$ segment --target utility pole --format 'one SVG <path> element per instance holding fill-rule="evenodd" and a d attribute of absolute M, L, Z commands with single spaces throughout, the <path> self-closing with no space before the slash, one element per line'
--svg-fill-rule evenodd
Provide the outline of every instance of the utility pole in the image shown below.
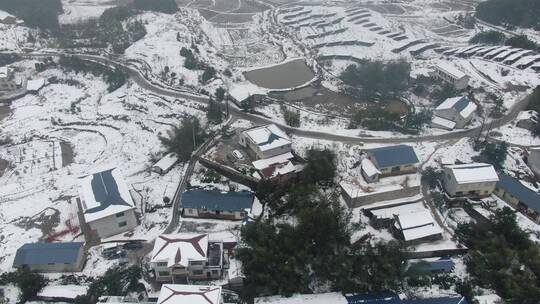
<path fill-rule="evenodd" d="M 193 149 L 195 150 L 196 145 L 195 130 L 195 122 L 193 119 L 192 124 L 192 128 L 193 144 Z"/>

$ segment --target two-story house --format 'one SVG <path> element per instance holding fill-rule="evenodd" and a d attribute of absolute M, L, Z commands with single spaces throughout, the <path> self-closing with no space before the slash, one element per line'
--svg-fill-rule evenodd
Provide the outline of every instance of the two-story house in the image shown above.
<path fill-rule="evenodd" d="M 269 124 L 271 125 L 260 126 L 242 131 L 240 135 L 239 142 L 242 146 L 247 148 L 249 155 L 255 159 L 265 159 L 284 154 L 292 151 L 292 143 L 290 137 L 283 131 L 274 124 Z"/>
<path fill-rule="evenodd" d="M 447 99 L 434 109 L 433 115 L 432 126 L 444 129 L 451 130 L 455 128 L 463 128 L 472 118 L 477 108 L 477 105 L 471 101 L 465 96 L 461 96 Z"/>
<path fill-rule="evenodd" d="M 415 173 L 417 169 L 416 165 L 419 161 L 417 155 L 412 147 L 405 145 L 397 145 L 395 146 L 390 146 L 377 148 L 366 150 L 367 158 L 377 169 L 376 174 L 379 177 L 384 177 L 405 174 Z M 367 166 L 366 162 L 363 174 L 373 176 L 373 169 L 371 165 Z"/>
<path fill-rule="evenodd" d="M 221 278 L 223 274 L 224 257 L 223 250 L 223 242 L 219 241 L 209 241 L 209 234 L 169 234 L 167 235 L 161 235 L 156 239 L 151 258 L 151 264 L 156 276 L 157 282 L 164 282 L 181 283 L 190 280 L 212 280 Z"/>
<path fill-rule="evenodd" d="M 90 233 L 95 237 L 104 238 L 129 231 L 136 227 L 138 223 L 135 212 L 136 208 L 128 188 L 118 168 L 113 168 L 84 176 L 79 178 L 79 192 L 80 196 L 77 200 L 80 210 L 84 217 L 85 224 L 89 226 Z"/>
<path fill-rule="evenodd" d="M 462 72 L 453 65 L 445 62 L 441 62 L 441 63 L 435 66 L 435 70 L 433 74 L 432 73 L 433 78 L 434 78 L 447 83 L 451 85 L 458 90 L 462 90 L 468 87 L 468 85 L 470 78 L 469 76 Z"/>
<path fill-rule="evenodd" d="M 472 164 L 449 165 L 443 167 L 444 173 L 443 182 L 446 192 L 451 196 L 467 196 L 484 197 L 492 194 L 499 179 L 497 173 L 492 165 L 483 163 L 470 163 Z"/>

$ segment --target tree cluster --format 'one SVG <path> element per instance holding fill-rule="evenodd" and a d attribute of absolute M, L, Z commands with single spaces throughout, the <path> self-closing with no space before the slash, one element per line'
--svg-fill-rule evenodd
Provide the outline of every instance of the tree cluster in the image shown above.
<path fill-rule="evenodd" d="M 293 111 L 289 110 L 286 106 L 282 105 L 281 108 L 282 113 L 286 124 L 292 127 L 300 127 L 301 123 L 301 116 L 299 111 Z"/>
<path fill-rule="evenodd" d="M 39 274 L 31 271 L 26 268 L 21 268 L 16 271 L 8 273 L 3 273 L 0 277 L 0 285 L 13 284 L 19 288 L 20 292 L 18 303 L 24 303 L 34 298 L 41 289 L 46 286 L 47 282 L 46 278 Z"/>
<path fill-rule="evenodd" d="M 199 146 L 208 138 L 208 134 L 206 133 L 204 128 L 202 128 L 198 119 L 194 117 L 190 118 L 184 118 L 178 127 L 175 127 L 172 131 L 168 132 L 168 137 L 160 137 L 160 141 L 167 151 L 168 152 L 174 152 L 181 161 L 188 161 L 195 150 Z"/>
<path fill-rule="evenodd" d="M 540 30 L 540 20 L 538 17 L 540 14 L 540 2 L 536 0 L 490 0 L 479 3 L 476 9 L 476 17 L 487 22 L 498 25 L 508 25 L 529 28 L 535 28 L 536 30 Z"/>
<path fill-rule="evenodd" d="M 257 197 L 272 210 L 268 219 L 257 221 L 243 227 L 241 232 L 242 242 L 234 255 L 242 262 L 245 277 L 244 298 L 251 299 L 256 296 L 277 295 L 289 296 L 295 293 L 311 293 L 322 287 L 341 292 L 375 292 L 390 289 L 396 289 L 405 274 L 405 262 L 404 248 L 396 242 L 384 243 L 357 242 L 351 245 L 350 241 L 354 226 L 351 222 L 351 216 L 340 204 L 337 193 L 332 186 L 335 176 L 335 156 L 332 151 L 311 149 L 307 154 L 307 163 L 303 174 L 296 180 L 283 184 L 272 182 L 262 182 L 257 189 Z M 278 218 L 284 214 L 293 217 L 292 221 L 282 221 Z"/>
<path fill-rule="evenodd" d="M 124 85 L 127 79 L 127 76 L 124 72 L 117 68 L 109 68 L 99 64 L 89 61 L 84 60 L 74 57 L 68 56 L 64 56 L 59 59 L 58 64 L 68 71 L 73 71 L 77 73 L 90 73 L 96 76 L 102 76 L 108 85 L 108 91 L 112 92 Z"/>
<path fill-rule="evenodd" d="M 125 296 L 129 292 L 136 292 L 145 291 L 145 286 L 138 282 L 142 277 L 142 271 L 140 267 L 136 266 L 132 266 L 128 268 L 123 268 L 117 267 L 109 269 L 103 276 L 96 279 L 90 285 L 87 294 L 83 296 L 78 296 L 75 300 L 75 304 L 95 304 L 100 296 Z"/>
<path fill-rule="evenodd" d="M 212 122 L 217 123 L 221 123 L 223 120 L 224 114 L 223 112 L 221 103 L 219 101 L 215 101 L 211 98 L 210 97 L 208 104 L 208 106 L 206 114 L 207 119 Z"/>
<path fill-rule="evenodd" d="M 97 40 L 108 45 L 110 45 L 115 53 L 122 53 L 134 42 L 140 39 L 146 35 L 146 30 L 143 24 L 139 20 L 134 20 L 126 23 L 125 21 L 136 14 L 136 12 L 131 6 L 117 6 L 105 10 L 98 20 L 97 36 Z"/>
<path fill-rule="evenodd" d="M 2 0 L 0 3 L 0 10 L 6 11 L 16 16 L 24 21 L 27 26 L 38 28 L 44 30 L 57 30 L 59 26 L 58 16 L 63 12 L 63 9 L 61 0 Z"/>
<path fill-rule="evenodd" d="M 469 40 L 470 43 L 477 43 L 495 45 L 500 45 L 504 44 L 515 48 L 519 48 L 533 50 L 538 50 L 539 48 L 538 44 L 532 40 L 528 38 L 528 36 L 523 34 L 514 36 L 508 38 L 502 33 L 498 31 L 494 30 L 489 30 L 478 33 Z"/>
<path fill-rule="evenodd" d="M 394 96 L 407 89 L 411 67 L 409 62 L 404 61 L 386 62 L 380 61 L 366 61 L 359 65 L 349 65 L 342 73 L 340 77 L 345 83 L 358 89 L 365 98 L 372 98 Z"/>
<path fill-rule="evenodd" d="M 485 288 L 493 289 L 509 304 L 531 304 L 540 302 L 540 247 L 529 239 L 527 234 L 517 225 L 515 211 L 507 207 L 496 211 L 491 218 L 491 225 L 485 226 L 470 224 L 462 224 L 458 226 L 457 234 L 469 249 L 469 257 L 466 263 L 468 271 L 472 278 L 472 284 Z"/>
<path fill-rule="evenodd" d="M 485 143 L 478 159 L 479 160 L 491 164 L 498 170 L 502 169 L 507 156 L 508 145 L 505 141 L 500 143 Z"/>
<path fill-rule="evenodd" d="M 141 10 L 152 11 L 164 13 L 169 14 L 174 14 L 178 10 L 178 6 L 174 0 L 134 0 L 133 4 L 134 8 Z"/>

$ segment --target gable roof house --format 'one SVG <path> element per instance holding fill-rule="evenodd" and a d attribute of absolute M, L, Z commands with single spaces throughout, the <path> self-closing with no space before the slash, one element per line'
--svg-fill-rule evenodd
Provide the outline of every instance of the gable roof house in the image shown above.
<path fill-rule="evenodd" d="M 419 161 L 417 155 L 412 147 L 405 145 L 397 145 L 395 146 L 390 146 L 366 150 L 367 157 L 380 172 L 380 177 L 412 173 L 417 171 L 416 165 Z"/>
<path fill-rule="evenodd" d="M 472 118 L 477 108 L 477 105 L 471 101 L 465 96 L 461 96 L 447 99 L 435 108 L 432 122 L 432 126 L 444 129 L 451 130 L 455 128 L 463 128 Z"/>
<path fill-rule="evenodd" d="M 403 212 L 397 215 L 394 215 L 394 234 L 399 238 L 409 243 L 417 243 L 429 240 L 437 240 L 442 238 L 442 229 L 435 221 L 429 210 L 425 209 L 426 210 L 414 210 L 414 212 Z"/>
<path fill-rule="evenodd" d="M 285 153 L 265 159 L 260 159 L 252 162 L 253 167 L 257 170 L 258 177 L 268 180 L 272 180 L 285 181 L 293 177 L 298 173 L 302 171 L 304 167 L 302 164 L 296 163 L 294 155 L 290 152 Z"/>
<path fill-rule="evenodd" d="M 161 288 L 157 304 L 222 304 L 223 302 L 221 293 L 223 289 L 219 286 L 187 285 L 171 284 L 164 284 Z"/>
<path fill-rule="evenodd" d="M 104 238 L 131 230 L 137 226 L 137 219 L 135 213 L 135 206 L 127 185 L 124 180 L 118 167 L 106 170 L 79 178 L 79 192 L 80 196 L 77 200 L 86 225 L 88 225 L 92 234 L 100 238 Z"/>
<path fill-rule="evenodd" d="M 503 200 L 511 205 L 530 218 L 539 225 L 540 223 L 540 194 L 526 186 L 518 180 L 505 174 L 499 174 L 499 181 L 496 185 L 495 194 Z"/>
<path fill-rule="evenodd" d="M 197 189 L 195 190 L 190 190 L 182 194 L 181 202 L 182 212 L 183 216 L 188 217 L 211 218 L 216 218 L 232 220 L 244 220 L 251 212 L 255 197 L 253 193 L 249 192 L 223 192 L 212 190 Z"/>
<path fill-rule="evenodd" d="M 449 165 L 443 167 L 444 173 L 443 180 L 443 184 L 446 191 L 450 196 L 469 196 L 482 197 L 491 195 L 495 189 L 496 183 L 500 180 L 493 166 L 489 164 L 481 163 L 473 163 L 471 164 Z"/>
<path fill-rule="evenodd" d="M 85 260 L 83 247 L 84 243 L 80 242 L 68 242 L 64 243 L 29 243 L 25 244 L 18 249 L 13 264 L 13 268 L 21 268 L 25 267 L 32 271 L 43 272 L 78 272 L 82 270 Z"/>
<path fill-rule="evenodd" d="M 453 65 L 446 62 L 442 62 L 435 66 L 435 70 L 432 75 L 434 78 L 450 84 L 454 86 L 458 90 L 462 90 L 467 88 L 470 78 L 469 76 L 462 72 Z"/>
<path fill-rule="evenodd" d="M 258 160 L 261 159 L 265 159 L 287 153 L 292 151 L 292 143 L 290 137 L 283 131 L 274 124 L 256 127 L 243 131 L 240 135 L 240 144 L 248 149 L 250 156 Z"/>
<path fill-rule="evenodd" d="M 209 234 L 171 234 L 169 235 L 160 235 L 155 242 L 151 257 L 151 265 L 155 272 L 157 282 L 185 282 L 189 279 L 195 279 L 199 280 L 208 279 L 221 279 L 224 261 L 223 250 L 223 243 L 216 241 L 209 241 Z"/>

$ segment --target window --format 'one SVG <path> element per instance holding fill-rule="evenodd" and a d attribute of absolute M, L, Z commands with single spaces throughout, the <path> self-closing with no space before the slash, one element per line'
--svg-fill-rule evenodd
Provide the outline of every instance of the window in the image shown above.
<path fill-rule="evenodd" d="M 240 212 L 240 217 L 245 217 L 245 213 L 244 212 Z"/>
<path fill-rule="evenodd" d="M 169 272 L 163 271 L 159 271 L 158 274 L 158 276 L 169 276 L 170 274 Z"/>
<path fill-rule="evenodd" d="M 191 261 L 191 263 L 190 261 L 191 265 L 202 265 L 203 263 L 203 261 Z"/>
<path fill-rule="evenodd" d="M 121 213 L 117 213 L 116 216 L 117 218 L 122 217 L 126 214 L 123 212 L 119 212 Z"/>
<path fill-rule="evenodd" d="M 218 270 L 212 270 L 212 275 L 218 275 Z"/>
<path fill-rule="evenodd" d="M 201 270 L 193 270 L 192 273 L 194 275 L 202 275 L 203 273 L 203 271 Z"/>
<path fill-rule="evenodd" d="M 194 213 L 192 209 L 187 209 L 188 214 L 193 214 Z"/>
<path fill-rule="evenodd" d="M 155 264 L 159 267 L 166 267 L 167 266 L 167 262 L 158 262 Z"/>
<path fill-rule="evenodd" d="M 127 222 L 125 221 L 120 222 L 118 223 L 118 227 L 123 227 L 127 225 Z"/>

